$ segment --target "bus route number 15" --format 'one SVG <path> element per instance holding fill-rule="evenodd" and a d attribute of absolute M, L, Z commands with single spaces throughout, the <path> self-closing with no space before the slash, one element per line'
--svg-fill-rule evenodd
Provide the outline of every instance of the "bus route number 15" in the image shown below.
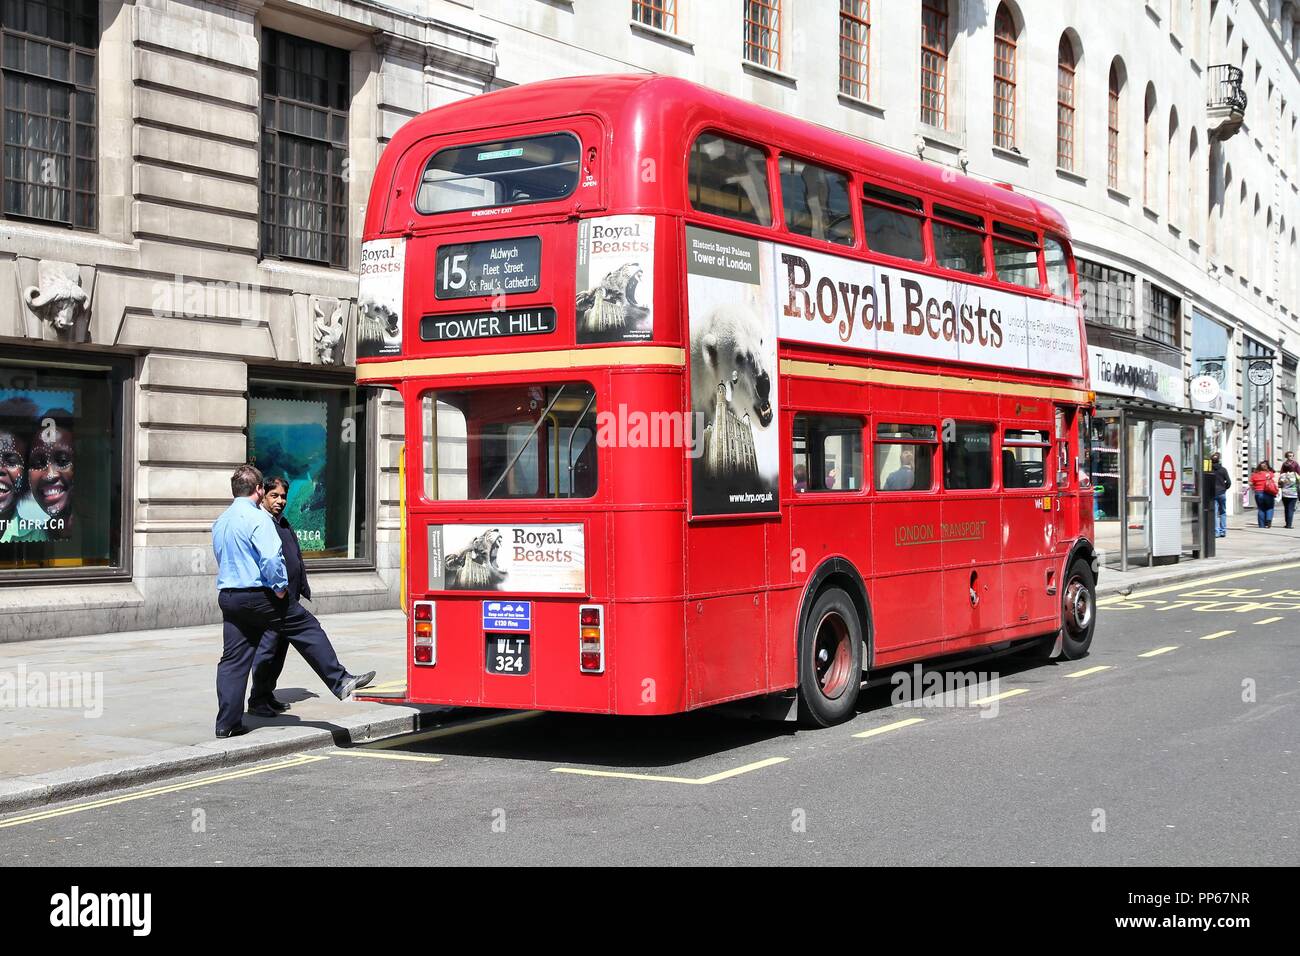
<path fill-rule="evenodd" d="M 446 257 L 443 262 L 443 273 L 441 279 L 441 291 L 458 291 L 464 289 L 468 278 L 468 274 L 465 266 L 468 258 L 468 254 L 454 254 Z"/>

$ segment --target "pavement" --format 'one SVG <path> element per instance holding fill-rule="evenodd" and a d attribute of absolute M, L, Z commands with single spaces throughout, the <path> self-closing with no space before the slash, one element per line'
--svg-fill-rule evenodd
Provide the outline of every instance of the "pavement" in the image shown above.
<path fill-rule="evenodd" d="M 219 624 L 0 644 L 0 814 L 196 772 L 224 768 L 325 747 L 345 747 L 453 723 L 474 712 L 447 708 L 336 701 L 295 652 L 290 653 L 277 696 L 293 705 L 289 715 L 278 720 L 245 717 L 252 733 L 226 741 L 213 738 L 215 665 L 221 648 Z M 1197 578 L 1283 564 L 1300 559 L 1300 529 L 1255 529 L 1237 520 L 1214 558 L 1122 572 L 1103 567 L 1098 587 L 1099 597 L 1137 591 Z M 378 676 L 367 692 L 400 690 L 405 686 L 404 616 L 396 610 L 330 615 L 321 618 L 345 666 L 355 674 L 375 669 Z"/>

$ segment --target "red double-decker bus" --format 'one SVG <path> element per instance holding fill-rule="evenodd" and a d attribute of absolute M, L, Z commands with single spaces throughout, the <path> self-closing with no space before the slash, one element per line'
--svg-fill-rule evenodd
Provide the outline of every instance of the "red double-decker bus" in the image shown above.
<path fill-rule="evenodd" d="M 1036 640 L 1045 654 L 1085 655 L 1094 632 L 1096 564 L 1086 443 L 1091 396 L 1069 236 L 1064 219 L 1047 205 L 683 81 L 659 76 L 596 76 L 529 84 L 435 109 L 406 123 L 383 151 L 364 224 L 357 381 L 398 389 L 405 405 L 404 533 L 408 702 L 622 714 L 669 714 L 762 694 L 794 702 L 807 723 L 826 725 L 849 717 L 866 674 L 905 662 Z"/>

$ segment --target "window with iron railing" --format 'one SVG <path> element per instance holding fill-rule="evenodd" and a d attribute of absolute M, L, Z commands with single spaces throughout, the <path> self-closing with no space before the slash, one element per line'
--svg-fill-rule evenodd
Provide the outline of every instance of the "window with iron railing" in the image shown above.
<path fill-rule="evenodd" d="M 94 0 L 45 0 L 25 3 L 6 0 L 0 6 L 0 100 L 3 104 L 3 215 L 90 230 L 97 228 L 98 148 L 97 144 L 96 57 L 99 40 L 98 3 Z"/>
<path fill-rule="evenodd" d="M 1179 344 L 1179 330 L 1181 322 L 1181 301 L 1175 296 L 1150 282 L 1145 282 L 1144 310 L 1145 316 L 1143 335 L 1147 339 L 1176 348 Z"/>
<path fill-rule="evenodd" d="M 1076 265 L 1080 294 L 1080 300 L 1087 322 L 1127 332 L 1134 332 L 1136 323 L 1134 292 L 1135 278 L 1132 274 L 1084 259 L 1076 259 Z"/>
<path fill-rule="evenodd" d="M 262 255 L 346 267 L 348 196 L 346 168 L 348 157 L 349 55 L 346 51 L 267 29 L 262 32 Z"/>
<path fill-rule="evenodd" d="M 782 0 L 745 0 L 744 15 L 744 56 L 747 61 L 775 70 L 781 69 L 782 11 Z"/>
<path fill-rule="evenodd" d="M 840 0 L 840 92 L 862 100 L 868 100 L 870 92 L 870 0 Z"/>
<path fill-rule="evenodd" d="M 947 73 L 949 54 L 949 25 L 948 0 L 922 0 L 921 93 L 921 123 L 940 128 L 947 128 Z"/>
<path fill-rule="evenodd" d="M 677 33 L 677 0 L 633 0 L 632 19 L 637 22 L 647 26 L 673 34 Z"/>

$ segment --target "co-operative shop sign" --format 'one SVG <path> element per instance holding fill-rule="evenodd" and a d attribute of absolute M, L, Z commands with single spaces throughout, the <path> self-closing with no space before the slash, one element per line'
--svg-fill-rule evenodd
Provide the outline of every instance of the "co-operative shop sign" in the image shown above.
<path fill-rule="evenodd" d="M 1136 398 L 1173 405 L 1183 405 L 1183 373 L 1181 369 L 1147 357 L 1098 346 L 1089 346 L 1090 368 L 1093 387 L 1097 392 Z"/>

